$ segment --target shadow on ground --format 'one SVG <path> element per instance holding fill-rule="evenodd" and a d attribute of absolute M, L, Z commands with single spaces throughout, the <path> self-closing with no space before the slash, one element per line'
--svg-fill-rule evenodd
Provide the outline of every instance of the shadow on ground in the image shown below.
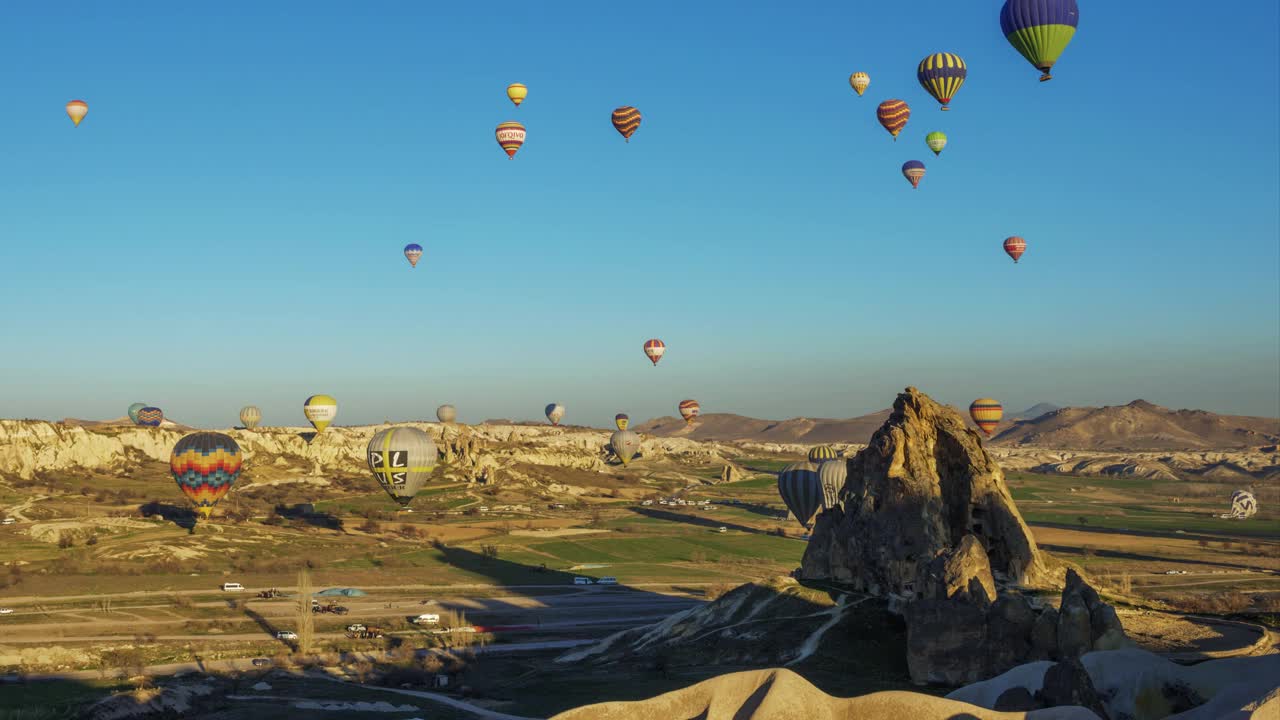
<path fill-rule="evenodd" d="M 165 520 L 191 532 L 195 526 L 197 517 L 194 511 L 185 507 L 180 507 L 157 501 L 152 501 L 139 506 L 138 511 L 142 516 L 148 518 L 158 516 Z"/>

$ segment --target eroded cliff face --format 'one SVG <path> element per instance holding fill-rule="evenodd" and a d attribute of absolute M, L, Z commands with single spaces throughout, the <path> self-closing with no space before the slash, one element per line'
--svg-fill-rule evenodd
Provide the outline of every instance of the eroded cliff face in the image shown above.
<path fill-rule="evenodd" d="M 1052 582 L 1052 575 L 1039 553 L 1035 542 L 1012 500 L 1001 469 L 960 415 L 914 388 L 907 388 L 896 400 L 892 414 L 866 447 L 848 460 L 848 480 L 840 495 L 842 504 L 818 516 L 801 568 L 804 579 L 832 579 L 877 596 L 891 594 L 914 599 L 920 570 L 939 555 L 957 550 L 968 534 L 981 544 L 997 581 L 1041 585 Z"/>

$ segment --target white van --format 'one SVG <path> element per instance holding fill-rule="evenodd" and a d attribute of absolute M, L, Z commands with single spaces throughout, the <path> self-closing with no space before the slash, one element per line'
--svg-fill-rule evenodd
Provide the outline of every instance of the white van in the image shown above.
<path fill-rule="evenodd" d="M 439 614 L 429 613 L 425 614 L 422 614 L 416 617 L 412 622 L 419 625 L 429 624 L 433 625 L 439 623 L 440 619 Z"/>
<path fill-rule="evenodd" d="M 604 585 L 616 585 L 619 583 L 615 577 L 607 576 L 606 577 L 602 577 L 597 580 L 595 584 Z"/>
<path fill-rule="evenodd" d="M 592 584 L 592 579 L 585 577 L 575 577 L 573 581 L 575 585 L 588 585 Z"/>
<path fill-rule="evenodd" d="M 221 586 L 221 590 L 224 592 L 243 591 L 244 589 L 243 585 L 239 583 L 223 583 Z"/>

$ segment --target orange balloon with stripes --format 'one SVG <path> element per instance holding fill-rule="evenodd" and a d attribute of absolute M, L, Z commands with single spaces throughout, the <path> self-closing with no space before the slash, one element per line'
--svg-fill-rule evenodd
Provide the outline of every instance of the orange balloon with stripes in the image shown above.
<path fill-rule="evenodd" d="M 983 433 L 990 437 L 1003 418 L 1003 407 L 997 400 L 989 398 L 980 398 L 970 404 L 970 415 L 975 423 Z"/>

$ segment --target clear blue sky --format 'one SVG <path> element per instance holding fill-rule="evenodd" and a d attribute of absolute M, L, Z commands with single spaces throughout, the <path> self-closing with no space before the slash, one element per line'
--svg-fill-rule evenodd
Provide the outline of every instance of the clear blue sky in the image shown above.
<path fill-rule="evenodd" d="M 302 424 L 302 399 L 323 391 L 339 398 L 338 424 L 430 417 L 439 402 L 456 403 L 462 419 L 539 418 L 546 402 L 564 402 L 568 422 L 604 424 L 619 410 L 638 418 L 674 414 L 679 399 L 697 397 L 704 409 L 767 417 L 852 416 L 884 407 L 909 383 L 958 406 L 988 394 L 1017 410 L 1035 403 L 1114 404 L 1141 397 L 1164 405 L 1253 414 L 1280 414 L 1280 236 L 1276 2 L 1245 0 L 1228 12 L 1187 0 L 1081 1 L 1081 29 L 1046 85 L 998 32 L 999 0 L 854 3 L 694 3 L 14 2 L 2 6 L 0 131 L 0 416 L 114 418 L 132 401 L 150 401 L 181 422 L 226 427 L 245 403 L 259 404 L 268 424 Z M 917 61 L 934 50 L 962 54 L 970 77 L 944 114 L 914 80 Z M 912 104 L 912 117 L 897 144 L 876 124 L 875 105 L 894 96 Z M 528 142 L 510 162 L 493 139 L 494 125 L 514 118 L 528 126 Z M 609 112 L 620 104 L 639 107 L 644 122 L 629 145 L 610 127 Z M 1030 249 L 1017 267 L 999 249 L 1007 235 L 1024 235 Z M 917 192 L 899 174 L 905 160 L 923 159 L 929 171 Z M 640 348 L 653 335 L 668 342 L 669 356 L 653 369 Z M 935 128 L 949 133 L 950 147 L 935 160 L 922 139 Z M 89 116 L 75 129 L 62 108 L 73 97 L 89 102 Z M 872 87 L 859 99 L 846 82 L 857 69 L 872 74 Z M 503 90 L 512 81 L 529 85 L 528 101 L 514 109 Z M 409 241 L 427 249 L 416 271 L 400 255 Z"/>

